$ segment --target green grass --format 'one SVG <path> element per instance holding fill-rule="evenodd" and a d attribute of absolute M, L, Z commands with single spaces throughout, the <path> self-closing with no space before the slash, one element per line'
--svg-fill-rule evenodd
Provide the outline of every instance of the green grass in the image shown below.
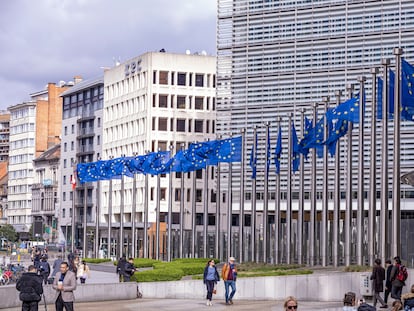
<path fill-rule="evenodd" d="M 352 265 L 344 267 L 344 272 L 367 272 L 372 271 L 372 267 L 370 266 L 369 266 Z"/>

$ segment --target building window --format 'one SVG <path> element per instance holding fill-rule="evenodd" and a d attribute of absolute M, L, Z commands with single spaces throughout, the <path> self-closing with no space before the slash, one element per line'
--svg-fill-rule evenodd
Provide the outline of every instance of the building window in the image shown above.
<path fill-rule="evenodd" d="M 62 210 L 62 218 L 66 218 L 66 210 L 64 207 Z"/>
<path fill-rule="evenodd" d="M 168 72 L 166 71 L 160 71 L 159 74 L 159 84 L 166 85 L 168 84 Z"/>
<path fill-rule="evenodd" d="M 177 85 L 181 86 L 185 86 L 186 84 L 186 73 L 178 73 L 177 81 Z"/>
<path fill-rule="evenodd" d="M 195 124 L 194 128 L 195 132 L 199 133 L 203 133 L 203 120 L 195 120 Z"/>
<path fill-rule="evenodd" d="M 156 117 L 153 117 L 152 120 L 152 130 L 155 131 L 156 129 Z"/>
<path fill-rule="evenodd" d="M 101 125 L 101 118 L 97 118 L 97 127 L 100 127 Z"/>
<path fill-rule="evenodd" d="M 186 120 L 184 119 L 177 119 L 176 126 L 176 131 L 179 132 L 185 132 L 186 130 L 185 126 Z"/>
<path fill-rule="evenodd" d="M 191 72 L 189 75 L 189 86 L 193 86 L 192 85 L 193 74 Z"/>
<path fill-rule="evenodd" d="M 185 106 L 186 97 L 184 96 L 177 96 L 177 109 L 183 109 L 187 108 Z"/>
<path fill-rule="evenodd" d="M 165 201 L 166 199 L 166 188 L 161 188 L 160 191 L 160 199 L 161 201 Z"/>
<path fill-rule="evenodd" d="M 175 200 L 176 202 L 180 202 L 181 200 L 181 189 L 175 189 Z"/>
<path fill-rule="evenodd" d="M 153 71 L 153 84 L 156 84 L 156 78 L 157 74 L 156 71 Z"/>
<path fill-rule="evenodd" d="M 174 82 L 175 78 L 175 73 L 173 72 L 171 72 L 171 85 L 174 85 L 175 84 L 175 80 Z"/>
<path fill-rule="evenodd" d="M 97 138 L 97 145 L 100 145 L 100 135 L 98 135 Z"/>
<path fill-rule="evenodd" d="M 66 125 L 64 128 L 64 135 L 66 136 L 68 133 L 68 129 Z"/>
<path fill-rule="evenodd" d="M 157 95 L 153 94 L 152 107 L 156 107 L 156 96 Z"/>
<path fill-rule="evenodd" d="M 203 110 L 203 97 L 195 97 L 195 109 L 198 110 Z"/>
<path fill-rule="evenodd" d="M 202 202 L 202 189 L 196 189 L 196 202 Z"/>
<path fill-rule="evenodd" d="M 64 159 L 63 163 L 63 167 L 66 168 L 67 166 L 67 159 Z"/>
<path fill-rule="evenodd" d="M 66 201 L 66 192 L 63 192 L 62 199 L 64 201 Z"/>
<path fill-rule="evenodd" d="M 196 78 L 195 82 L 195 86 L 198 87 L 203 87 L 204 85 L 204 75 L 202 74 L 196 74 L 195 77 Z"/>
<path fill-rule="evenodd" d="M 203 172 L 202 174 L 203 170 L 196 170 L 196 179 L 202 179 L 202 178 Z"/>
<path fill-rule="evenodd" d="M 191 189 L 187 189 L 187 202 L 190 202 L 191 198 Z"/>
<path fill-rule="evenodd" d="M 188 125 L 188 132 L 191 132 L 192 130 L 192 122 L 193 121 L 189 120 Z"/>
<path fill-rule="evenodd" d="M 70 201 L 73 201 L 73 191 L 71 191 L 70 194 Z"/>
<path fill-rule="evenodd" d="M 167 141 L 158 141 L 158 149 L 163 151 L 167 151 Z"/>
<path fill-rule="evenodd" d="M 72 140 L 71 145 L 71 151 L 75 150 L 74 149 L 74 143 Z"/>
<path fill-rule="evenodd" d="M 73 135 L 75 131 L 75 127 L 72 123 L 71 128 L 71 132 Z"/>
<path fill-rule="evenodd" d="M 66 175 L 64 175 L 63 178 L 63 183 L 65 186 L 66 182 Z"/>
<path fill-rule="evenodd" d="M 158 130 L 161 131 L 168 131 L 168 118 L 159 118 L 158 121 Z"/>
<path fill-rule="evenodd" d="M 168 108 L 168 96 L 166 95 L 159 95 L 159 107 L 162 108 Z"/>
<path fill-rule="evenodd" d="M 64 146 L 63 150 L 64 148 L 64 152 L 67 152 L 67 144 L 65 141 Z"/>
<path fill-rule="evenodd" d="M 175 178 L 180 179 L 182 175 L 182 172 L 176 172 L 175 174 Z"/>

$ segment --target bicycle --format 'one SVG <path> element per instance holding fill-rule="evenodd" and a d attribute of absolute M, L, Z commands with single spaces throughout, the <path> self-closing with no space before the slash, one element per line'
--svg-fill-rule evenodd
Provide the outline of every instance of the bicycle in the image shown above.
<path fill-rule="evenodd" d="M 11 272 L 9 271 L 3 271 L 0 267 L 0 286 L 3 285 L 8 285 L 10 281 L 10 276 L 9 276 Z"/>

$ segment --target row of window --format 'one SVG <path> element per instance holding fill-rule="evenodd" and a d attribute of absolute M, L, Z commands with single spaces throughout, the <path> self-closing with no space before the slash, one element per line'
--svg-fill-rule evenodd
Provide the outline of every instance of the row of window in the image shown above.
<path fill-rule="evenodd" d="M 25 107 L 14 110 L 12 110 L 10 114 L 10 121 L 15 120 L 26 117 L 32 117 L 36 116 L 36 108 L 34 107 Z"/>
<path fill-rule="evenodd" d="M 153 94 L 153 98 L 152 107 L 164 108 L 181 109 L 191 110 L 193 106 L 195 110 L 205 110 L 210 111 L 210 108 L 213 112 L 215 109 L 215 97 L 190 96 L 178 95 Z"/>
<path fill-rule="evenodd" d="M 11 224 L 22 224 L 31 223 L 31 216 L 27 216 L 23 215 L 24 216 L 8 216 L 8 223 Z"/>
<path fill-rule="evenodd" d="M 78 116 L 85 117 L 93 116 L 95 111 L 97 111 L 103 109 L 103 95 L 100 95 L 99 99 L 96 99 L 92 101 L 93 102 L 87 104 L 87 106 L 83 106 L 81 102 L 68 105 L 63 107 L 63 119 L 71 118 L 74 117 Z"/>
<path fill-rule="evenodd" d="M 170 118 L 153 117 L 152 122 L 152 131 L 170 131 L 183 132 L 192 133 L 190 132 L 199 133 L 206 133 L 215 134 L 215 120 L 180 119 Z"/>
<path fill-rule="evenodd" d="M 81 102 L 85 102 L 86 104 L 90 103 L 92 99 L 104 94 L 104 88 L 103 84 L 98 86 L 94 87 L 75 94 L 69 95 L 64 97 L 64 105 L 68 106 L 67 105 L 76 103 Z"/>
<path fill-rule="evenodd" d="M 31 164 L 34 158 L 34 154 L 28 153 L 30 154 L 24 154 L 20 155 L 12 156 L 9 157 L 9 164 L 17 164 L 30 162 Z"/>
<path fill-rule="evenodd" d="M 31 200 L 11 200 L 9 199 L 8 203 L 8 207 L 11 209 L 22 209 L 31 208 L 32 206 Z"/>
<path fill-rule="evenodd" d="M 35 130 L 35 123 L 25 123 L 23 124 L 15 125 L 10 127 L 10 134 L 18 134 L 26 132 L 34 132 Z"/>
<path fill-rule="evenodd" d="M 26 138 L 24 139 L 17 140 L 15 141 L 11 141 L 10 143 L 10 147 L 11 149 L 15 149 L 29 147 L 34 147 L 35 143 L 35 139 L 33 138 Z"/>
<path fill-rule="evenodd" d="M 33 170 L 31 169 L 23 169 L 21 170 L 15 170 L 9 171 L 8 176 L 9 174 L 9 179 L 14 179 L 25 178 L 29 177 L 29 178 L 33 177 Z"/>
<path fill-rule="evenodd" d="M 214 74 L 195 73 L 189 72 L 162 71 L 153 71 L 153 84 L 168 85 L 188 86 L 203 87 L 211 87 L 215 88 L 215 80 L 216 78 Z"/>

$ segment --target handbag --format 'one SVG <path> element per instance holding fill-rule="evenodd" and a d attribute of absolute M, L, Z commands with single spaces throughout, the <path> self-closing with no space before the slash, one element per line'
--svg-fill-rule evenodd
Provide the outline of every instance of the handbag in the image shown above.
<path fill-rule="evenodd" d="M 212 292 L 214 294 L 218 293 L 217 292 L 217 285 L 215 284 L 213 289 Z"/>

